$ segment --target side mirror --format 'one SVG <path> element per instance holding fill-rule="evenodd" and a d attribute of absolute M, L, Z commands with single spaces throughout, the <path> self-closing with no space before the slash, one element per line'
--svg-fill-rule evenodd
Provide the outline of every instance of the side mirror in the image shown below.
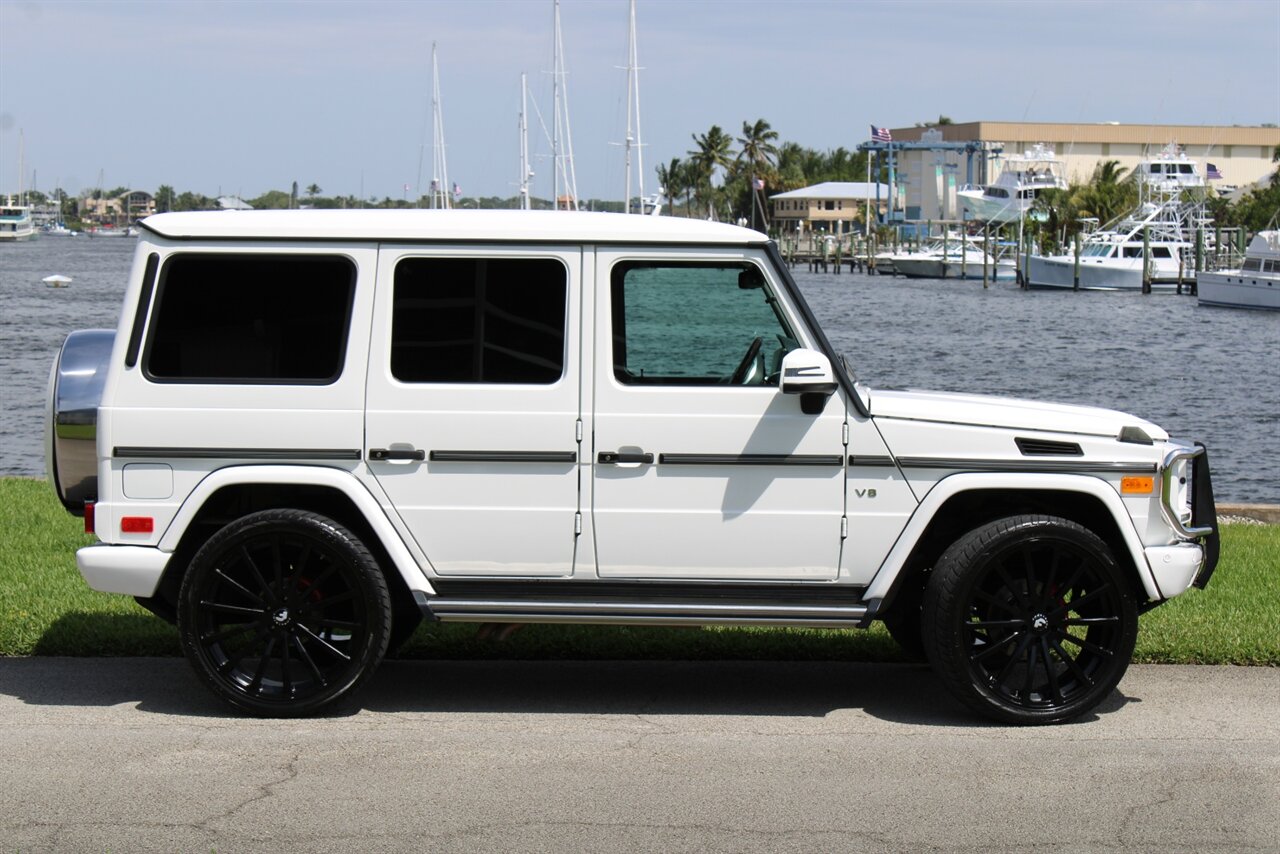
<path fill-rule="evenodd" d="M 808 349 L 796 349 L 787 353 L 782 360 L 779 384 L 782 394 L 801 394 L 801 409 L 806 414 L 819 414 L 824 407 L 827 398 L 836 391 L 838 386 L 830 361 L 824 354 Z"/>

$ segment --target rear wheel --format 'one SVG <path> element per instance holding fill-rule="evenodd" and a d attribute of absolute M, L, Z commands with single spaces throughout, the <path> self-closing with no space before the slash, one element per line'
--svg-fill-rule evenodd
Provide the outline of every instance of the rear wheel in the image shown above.
<path fill-rule="evenodd" d="M 265 510 L 237 519 L 212 536 L 192 559 L 179 594 L 178 622 L 183 649 L 201 679 L 222 699 L 240 710 L 263 716 L 287 717 L 311 714 L 340 699 L 349 697 L 377 666 L 387 647 L 391 621 L 388 588 L 379 566 L 364 544 L 342 525 L 317 514 L 293 510 Z"/>
<path fill-rule="evenodd" d="M 1137 633 L 1137 612 L 1130 586 L 1106 545 L 1094 534 L 1069 520 L 1044 516 L 1019 516 L 991 522 L 967 534 L 950 547 L 938 561 L 925 594 L 923 641 L 928 658 L 949 690 L 971 709 L 1011 724 L 1041 724 L 1067 721 L 1092 709 L 1113 691 L 1129 665 Z"/>

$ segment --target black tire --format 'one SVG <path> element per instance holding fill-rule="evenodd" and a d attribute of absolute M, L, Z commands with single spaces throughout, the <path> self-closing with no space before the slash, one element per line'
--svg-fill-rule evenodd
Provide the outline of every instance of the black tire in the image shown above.
<path fill-rule="evenodd" d="M 391 607 L 386 580 L 370 551 L 349 530 L 324 516 L 299 510 L 277 509 L 253 513 L 228 524 L 209 539 L 194 556 L 183 579 L 179 597 L 178 624 L 183 650 L 200 678 L 217 696 L 239 710 L 260 716 L 293 717 L 309 715 L 350 696 L 375 669 L 386 651 L 391 623 Z"/>
<path fill-rule="evenodd" d="M 1104 541 L 1080 525 L 1058 517 L 1024 515 L 998 520 L 971 531 L 949 547 L 937 563 L 925 593 L 923 641 L 928 659 L 947 688 L 965 705 L 982 714 L 1011 724 L 1047 724 L 1068 721 L 1094 708 L 1115 689 L 1131 659 L 1137 632 L 1137 613 L 1132 588 Z"/>

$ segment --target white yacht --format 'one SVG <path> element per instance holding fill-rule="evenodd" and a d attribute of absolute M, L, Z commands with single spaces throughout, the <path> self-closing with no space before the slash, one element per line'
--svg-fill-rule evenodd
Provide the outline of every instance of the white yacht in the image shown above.
<path fill-rule="evenodd" d="M 1052 148 L 1042 144 L 1038 144 L 1021 155 L 1007 158 L 999 175 L 994 183 L 986 185 L 967 185 L 956 192 L 972 220 L 1000 223 L 1015 222 L 1024 216 L 1033 204 L 1037 193 L 1044 189 L 1066 189 L 1068 185 L 1064 177 L 1063 162 L 1056 157 Z"/>
<path fill-rule="evenodd" d="M 1079 262 L 1079 287 L 1083 289 L 1112 290 L 1141 290 L 1145 272 L 1154 288 L 1168 288 L 1194 277 L 1196 228 L 1205 228 L 1206 251 L 1212 243 L 1204 206 L 1205 178 L 1181 149 L 1170 144 L 1157 157 L 1140 162 L 1133 172 L 1140 192 L 1140 206 L 1083 238 Z M 1077 264 L 1074 253 L 1069 247 L 1058 255 L 1030 255 L 1027 272 L 1031 288 L 1074 288 Z"/>
<path fill-rule="evenodd" d="M 27 240 L 34 236 L 35 230 L 30 206 L 16 204 L 12 198 L 7 203 L 0 207 L 0 242 L 13 242 Z"/>
<path fill-rule="evenodd" d="M 1249 243 L 1242 266 L 1239 270 L 1206 271 L 1197 275 L 1198 302 L 1207 305 L 1256 309 L 1280 310 L 1280 230 L 1258 232 Z"/>
<path fill-rule="evenodd" d="M 980 244 L 971 238 L 952 235 L 945 239 L 935 238 L 921 250 L 890 256 L 894 271 L 909 278 L 935 278 L 982 279 L 985 258 L 989 277 L 993 279 L 1011 277 L 1012 266 L 999 266 L 993 257 L 988 255 Z"/>

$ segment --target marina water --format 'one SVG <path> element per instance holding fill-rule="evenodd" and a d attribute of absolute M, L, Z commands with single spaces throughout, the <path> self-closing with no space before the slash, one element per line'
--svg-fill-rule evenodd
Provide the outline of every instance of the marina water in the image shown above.
<path fill-rule="evenodd" d="M 1280 377 L 1276 372 L 1280 343 L 1280 314 L 1200 307 L 1192 297 L 1095 292 L 1022 292 L 1005 283 L 984 290 L 980 282 L 917 280 L 849 274 L 811 274 L 799 266 L 794 275 L 836 348 L 844 353 L 860 379 L 873 388 L 920 388 L 1011 396 L 1120 409 L 1155 422 L 1177 437 L 1202 440 L 1209 446 L 1218 501 L 1280 503 Z M 0 475 L 44 475 L 43 424 L 46 387 L 54 353 L 67 333 L 78 328 L 115 328 L 136 241 L 128 238 L 49 237 L 0 247 Z M 58 273 L 75 279 L 67 288 L 47 288 L 40 279 Z"/>

